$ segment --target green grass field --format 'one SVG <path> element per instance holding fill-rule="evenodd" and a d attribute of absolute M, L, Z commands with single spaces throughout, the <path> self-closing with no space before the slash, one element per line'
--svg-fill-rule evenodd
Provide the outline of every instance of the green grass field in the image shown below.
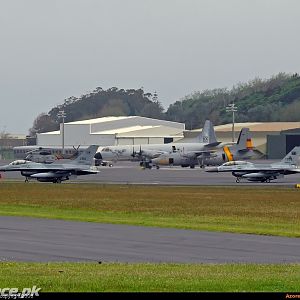
<path fill-rule="evenodd" d="M 300 237 L 300 190 L 291 188 L 269 187 L 250 188 L 246 187 L 170 187 L 150 186 L 82 184 L 64 184 L 58 185 L 50 184 L 1 182 L 0 187 L 0 215 L 27 216 L 92 222 L 125 224 L 179 228 L 188 229 L 272 235 L 295 237 Z"/>
<path fill-rule="evenodd" d="M 256 292 L 261 291 L 284 292 L 300 292 L 300 265 L 293 264 L 281 265 L 229 264 L 221 265 L 181 264 L 99 264 L 77 263 L 0 263 L 0 287 L 17 287 L 21 289 L 34 286 L 41 287 L 41 292 L 70 291 L 92 292 L 107 291 L 131 291 L 135 292 L 144 291 L 197 292 L 203 291 L 212 292 L 216 291 L 223 292 Z"/>

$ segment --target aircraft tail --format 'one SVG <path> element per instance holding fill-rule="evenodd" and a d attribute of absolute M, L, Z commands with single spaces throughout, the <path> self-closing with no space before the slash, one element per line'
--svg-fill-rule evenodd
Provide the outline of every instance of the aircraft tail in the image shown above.
<path fill-rule="evenodd" d="M 237 142 L 236 147 L 238 151 L 249 150 L 253 150 L 253 145 L 251 137 L 249 128 L 242 128 L 240 132 L 239 137 Z"/>
<path fill-rule="evenodd" d="M 98 146 L 96 145 L 91 145 L 85 150 L 75 159 L 70 162 L 70 164 L 90 165 L 92 165 L 93 164 L 94 156 L 96 153 L 98 149 Z"/>
<path fill-rule="evenodd" d="M 199 142 L 202 143 L 216 145 L 220 144 L 219 143 L 216 138 L 216 137 L 213 125 L 211 121 L 210 120 L 206 120 L 203 128 L 201 133 L 198 138 L 199 138 Z"/>
<path fill-rule="evenodd" d="M 281 160 L 281 163 L 287 164 L 291 164 L 295 165 L 300 166 L 300 146 L 296 146 Z"/>
<path fill-rule="evenodd" d="M 237 157 L 243 153 L 249 152 L 251 150 L 252 156 L 253 154 L 253 146 L 250 134 L 250 132 L 249 128 L 242 128 L 241 130 L 236 144 L 234 144 L 231 146 L 226 145 L 223 147 L 223 151 L 226 156 L 228 161 L 230 161 L 234 160 L 234 157 Z"/>

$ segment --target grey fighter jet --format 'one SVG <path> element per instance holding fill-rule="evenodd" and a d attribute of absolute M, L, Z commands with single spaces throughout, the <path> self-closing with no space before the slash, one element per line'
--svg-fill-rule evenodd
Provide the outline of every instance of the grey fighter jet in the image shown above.
<path fill-rule="evenodd" d="M 236 178 L 236 182 L 239 183 L 243 178 L 249 181 L 262 182 L 269 182 L 278 178 L 282 178 L 286 175 L 300 173 L 300 148 L 299 146 L 292 149 L 280 162 L 271 164 L 256 164 L 245 161 L 233 161 L 227 162 L 217 167 L 206 167 L 205 172 L 231 172 Z"/>
<path fill-rule="evenodd" d="M 30 179 L 35 179 L 41 182 L 47 182 L 60 183 L 75 177 L 78 175 L 86 175 L 98 173 L 98 171 L 92 167 L 94 159 L 94 156 L 98 148 L 99 147 L 95 145 L 91 145 L 93 146 L 88 147 L 84 152 L 75 159 L 67 162 L 58 164 L 58 163 L 47 164 L 34 162 L 25 160 L 18 160 L 14 161 L 8 165 L 2 166 L 0 168 L 0 172 L 20 171 L 22 175 L 26 178 L 25 181 L 26 182 Z"/>

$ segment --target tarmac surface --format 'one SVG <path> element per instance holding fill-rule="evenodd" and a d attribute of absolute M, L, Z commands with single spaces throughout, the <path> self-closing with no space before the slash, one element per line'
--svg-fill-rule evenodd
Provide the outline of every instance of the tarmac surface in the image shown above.
<path fill-rule="evenodd" d="M 56 220 L 27 218 L 23 217 L 10 217 L 0 216 L 0 261 L 17 261 L 42 262 L 55 261 L 116 262 L 146 262 L 207 263 L 283 263 L 300 262 L 300 239 L 294 238 L 277 237 L 224 233 L 133 226 L 75 222 Z"/>
<path fill-rule="evenodd" d="M 209 173 L 196 166 L 194 169 L 178 167 L 162 167 L 159 169 L 143 169 L 139 167 L 138 162 L 118 162 L 112 167 L 99 167 L 100 173 L 93 175 L 89 175 L 79 176 L 75 179 L 71 180 L 67 182 L 76 182 L 80 183 L 85 182 L 89 182 L 103 184 L 138 184 L 161 185 L 225 185 L 242 186 L 240 185 L 253 186 L 288 186 L 293 187 L 300 182 L 300 174 L 287 175 L 283 178 L 276 179 L 270 183 L 260 183 L 243 180 L 239 183 L 235 182 L 236 178 L 230 173 Z M 7 172 L 2 174 L 2 180 L 17 180 L 24 181 L 24 177 L 20 175 L 20 172 Z"/>

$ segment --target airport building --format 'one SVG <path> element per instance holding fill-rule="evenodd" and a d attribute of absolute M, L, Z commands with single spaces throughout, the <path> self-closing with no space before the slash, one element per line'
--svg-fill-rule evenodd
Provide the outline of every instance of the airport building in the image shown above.
<path fill-rule="evenodd" d="M 60 130 L 56 131 L 37 134 L 37 145 L 42 146 L 62 146 L 62 133 L 64 127 L 64 144 L 66 147 L 71 146 L 86 146 L 94 144 L 101 146 L 117 145 L 146 144 L 169 143 L 183 138 L 183 132 L 185 129 L 185 124 L 181 123 L 136 116 L 123 116 L 119 117 L 105 117 L 93 119 L 71 122 L 63 124 L 60 124 Z"/>
<path fill-rule="evenodd" d="M 285 154 L 289 153 L 295 146 L 300 146 L 300 123 L 299 121 L 299 126 L 298 128 L 294 128 L 283 130 L 280 132 L 275 134 L 271 134 L 267 136 L 267 148 L 268 158 L 272 159 L 281 158 L 285 156 Z"/>
<path fill-rule="evenodd" d="M 237 141 L 240 130 L 244 127 L 248 127 L 251 133 L 253 145 L 270 159 L 282 159 L 294 146 L 300 146 L 300 122 L 250 122 L 248 123 L 235 123 L 234 138 L 235 142 Z M 224 125 L 214 126 L 216 134 L 218 140 L 224 142 L 232 142 L 232 124 L 230 123 Z M 203 129 L 198 129 L 196 130 L 183 132 L 186 140 L 188 140 L 196 136 Z"/>
<path fill-rule="evenodd" d="M 27 144 L 26 135 L 14 134 L 3 134 L 0 138 L 0 159 L 12 159 L 13 157 L 13 147 L 21 146 L 25 146 Z"/>

